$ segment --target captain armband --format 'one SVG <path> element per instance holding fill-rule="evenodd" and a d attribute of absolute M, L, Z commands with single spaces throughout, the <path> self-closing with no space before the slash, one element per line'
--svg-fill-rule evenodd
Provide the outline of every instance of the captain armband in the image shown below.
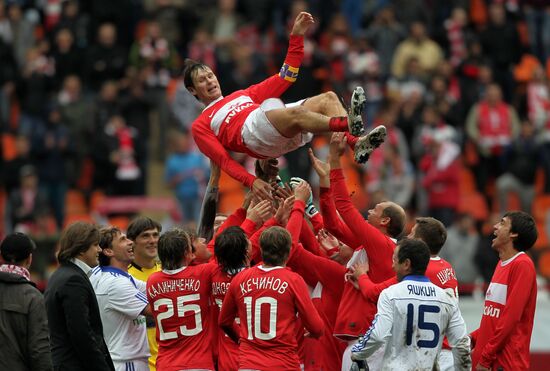
<path fill-rule="evenodd" d="M 285 63 L 284 63 L 280 70 L 279 76 L 285 80 L 292 83 L 296 81 L 296 79 L 298 76 L 299 68 L 295 67 L 293 67 Z"/>

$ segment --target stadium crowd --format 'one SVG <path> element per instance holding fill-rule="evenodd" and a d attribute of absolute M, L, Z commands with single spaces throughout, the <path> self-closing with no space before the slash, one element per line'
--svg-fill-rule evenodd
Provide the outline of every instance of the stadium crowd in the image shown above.
<path fill-rule="evenodd" d="M 149 370 L 249 370 L 335 370 L 364 369 L 366 359 L 371 369 L 432 368 L 436 361 L 442 369 L 529 369 L 529 348 L 537 290 L 534 260 L 540 274 L 548 278 L 550 254 L 545 227 L 550 189 L 550 77 L 549 6 L 538 0 L 374 1 L 157 1 L 0 1 L 0 119 L 2 134 L 3 235 L 0 285 L 10 288 L 0 292 L 1 328 L 9 341 L 1 342 L 7 368 Z M 289 43 L 289 31 L 301 12 L 311 12 L 316 22 L 303 39 L 303 54 L 298 76 L 281 98 L 287 104 L 331 90 L 348 102 L 356 85 L 366 88 L 364 120 L 368 131 L 382 123 L 388 136 L 363 165 L 354 163 L 341 133 L 314 136 L 311 148 L 301 147 L 276 160 L 234 158 L 272 188 L 271 196 L 247 192 L 241 205 L 218 212 L 226 193 L 219 167 L 202 155 L 193 143 L 190 126 L 203 109 L 181 73 L 185 57 L 206 63 L 216 75 L 224 95 L 277 75 Z M 81 193 L 92 213 L 93 195 L 118 196 L 147 195 L 148 168 L 154 161 L 165 161 L 165 183 L 173 189 L 186 226 L 165 231 L 157 221 L 141 215 L 122 228 L 98 227 L 88 222 L 69 223 L 67 196 L 70 190 Z M 40 236 L 46 231 L 54 234 L 58 267 L 48 279 L 44 296 L 28 284 L 36 244 L 27 236 Z M 468 334 L 457 305 L 460 289 L 481 281 L 488 285 L 480 329 Z M 401 308 L 395 297 L 422 303 Z"/>

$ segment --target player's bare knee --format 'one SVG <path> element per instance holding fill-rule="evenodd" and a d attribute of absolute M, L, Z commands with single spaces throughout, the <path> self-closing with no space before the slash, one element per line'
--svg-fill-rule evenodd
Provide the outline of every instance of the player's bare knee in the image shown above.
<path fill-rule="evenodd" d="M 334 111 L 334 107 L 341 104 L 337 94 L 332 91 L 330 91 L 322 94 L 319 103 L 318 111 L 317 112 L 327 115 L 332 115 L 333 111 Z"/>

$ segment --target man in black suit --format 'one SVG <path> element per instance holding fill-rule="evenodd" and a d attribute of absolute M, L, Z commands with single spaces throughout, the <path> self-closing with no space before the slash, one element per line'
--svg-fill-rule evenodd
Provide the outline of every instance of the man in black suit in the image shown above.
<path fill-rule="evenodd" d="M 103 337 L 103 330 L 97 300 L 89 279 L 93 267 L 98 266 L 98 257 L 101 251 L 99 244 L 99 231 L 95 226 L 84 222 L 78 222 L 69 226 L 61 237 L 58 258 L 60 266 L 50 279 L 45 294 L 45 300 L 51 339 L 53 365 L 55 370 L 114 370 L 113 363 Z"/>

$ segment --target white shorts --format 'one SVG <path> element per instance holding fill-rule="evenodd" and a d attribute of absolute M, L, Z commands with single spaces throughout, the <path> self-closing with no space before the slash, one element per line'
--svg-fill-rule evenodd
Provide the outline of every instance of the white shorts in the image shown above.
<path fill-rule="evenodd" d="M 291 138 L 283 137 L 268 119 L 265 113 L 274 109 L 289 108 L 302 104 L 303 100 L 285 105 L 279 98 L 269 98 L 262 103 L 259 108 L 251 112 L 245 121 L 241 132 L 242 138 L 247 148 L 259 155 L 271 158 L 277 158 L 298 148 L 311 141 L 313 137 L 313 133 L 301 133 Z"/>
<path fill-rule="evenodd" d="M 149 371 L 149 368 L 148 359 L 137 359 L 139 360 L 123 361 L 113 361 L 114 367 L 115 365 L 115 371 Z"/>

